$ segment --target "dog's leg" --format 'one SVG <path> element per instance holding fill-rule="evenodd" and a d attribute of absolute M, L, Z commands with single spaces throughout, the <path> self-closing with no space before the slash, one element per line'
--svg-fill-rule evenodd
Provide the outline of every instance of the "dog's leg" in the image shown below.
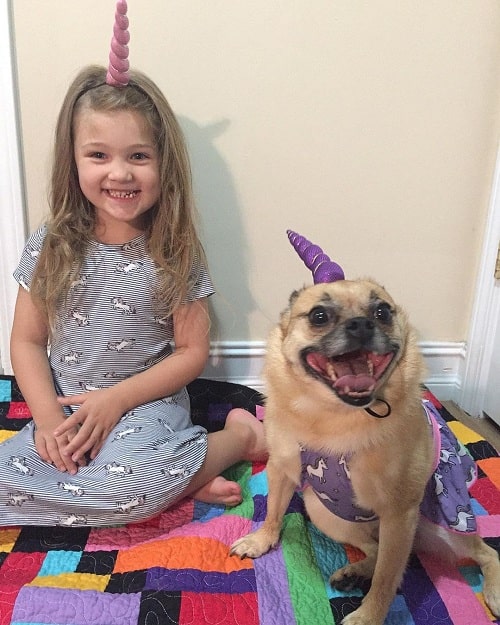
<path fill-rule="evenodd" d="M 478 535 L 463 537 L 468 538 L 471 544 L 471 558 L 477 562 L 480 567 L 483 574 L 483 593 L 484 599 L 491 611 L 496 617 L 500 617 L 500 561 L 496 550 L 488 546 Z"/>
<path fill-rule="evenodd" d="M 483 576 L 483 593 L 484 599 L 491 611 L 496 617 L 500 616 L 500 562 L 498 554 L 496 550 L 486 544 L 480 536 L 476 535 L 463 535 L 448 533 L 449 539 L 449 543 L 457 556 L 468 557 L 475 561 L 481 569 Z"/>
<path fill-rule="evenodd" d="M 342 625 L 383 625 L 384 621 L 402 578 L 411 550 L 418 520 L 418 507 L 396 514 L 386 514 L 380 520 L 378 556 L 370 590 L 363 600 L 362 605 L 342 621 Z"/>
<path fill-rule="evenodd" d="M 500 563 L 499 556 L 495 549 L 488 546 L 481 537 L 475 534 L 470 535 L 451 532 L 433 524 L 421 517 L 417 533 L 417 539 L 415 543 L 415 551 L 420 552 L 435 553 L 453 565 L 460 559 L 466 558 L 474 560 L 480 566 L 483 576 L 483 593 L 485 602 L 496 617 L 500 616 Z"/>
<path fill-rule="evenodd" d="M 366 579 L 372 579 L 377 558 L 378 544 L 375 538 L 378 526 L 378 521 L 358 523 L 345 520 L 329 512 L 311 488 L 306 488 L 303 493 L 305 506 L 312 523 L 326 535 L 337 542 L 351 545 L 359 549 L 365 554 L 365 558 L 356 562 L 348 564 L 334 572 L 330 578 L 331 585 L 340 590 L 349 590 L 358 586 L 360 581 Z"/>
<path fill-rule="evenodd" d="M 269 492 L 267 502 L 267 513 L 263 525 L 257 530 L 235 541 L 231 548 L 230 553 L 244 557 L 256 558 L 265 553 L 279 542 L 282 520 L 297 484 L 300 471 L 300 463 L 298 455 L 294 462 L 294 471 L 290 474 L 285 474 L 281 461 L 271 454 L 266 467 Z M 290 460 L 286 463 L 290 468 Z"/>

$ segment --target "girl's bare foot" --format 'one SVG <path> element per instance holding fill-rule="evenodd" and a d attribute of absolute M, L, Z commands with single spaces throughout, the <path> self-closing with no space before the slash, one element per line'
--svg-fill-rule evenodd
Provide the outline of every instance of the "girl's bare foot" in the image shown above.
<path fill-rule="evenodd" d="M 194 478 L 190 488 L 183 493 L 206 503 L 234 506 L 242 502 L 242 494 L 240 485 L 221 476 L 220 472 L 239 461 L 266 461 L 268 456 L 265 439 L 263 423 L 252 414 L 242 409 L 233 409 L 229 413 L 223 430 L 208 435 L 209 441 L 207 456 L 203 467 Z M 214 473 L 220 473 L 212 479 Z"/>
<path fill-rule="evenodd" d="M 210 481 L 198 490 L 192 494 L 193 498 L 200 501 L 211 504 L 221 504 L 229 506 L 235 506 L 242 502 L 242 494 L 240 484 L 226 479 L 222 476 L 218 476 Z"/>
<path fill-rule="evenodd" d="M 248 436 L 247 451 L 243 460 L 252 461 L 266 461 L 268 456 L 263 423 L 257 419 L 254 415 L 241 408 L 237 408 L 230 411 L 226 418 L 225 429 L 230 430 L 236 427 L 241 434 L 244 430 Z"/>

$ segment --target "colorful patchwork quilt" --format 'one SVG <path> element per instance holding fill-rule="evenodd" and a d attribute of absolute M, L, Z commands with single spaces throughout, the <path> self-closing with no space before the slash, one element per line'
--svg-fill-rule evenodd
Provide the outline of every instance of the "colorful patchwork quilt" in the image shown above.
<path fill-rule="evenodd" d="M 331 571 L 363 555 L 355 549 L 329 540 L 308 522 L 299 493 L 294 495 L 285 518 L 281 545 L 256 561 L 229 555 L 229 546 L 237 538 L 259 525 L 265 517 L 267 487 L 265 465 L 242 463 L 227 471 L 227 476 L 240 482 L 244 492 L 244 503 L 232 509 L 198 503 L 189 498 L 155 518 L 139 524 L 96 529 L 63 527 L 0 527 L 0 625 L 312 625 L 335 625 L 358 606 L 367 588 L 346 592 L 334 591 L 327 582 Z M 472 562 L 462 562 L 458 568 L 415 554 L 410 562 L 401 587 L 392 605 L 385 625 L 490 625 L 497 622 L 482 602 L 480 569 Z M 500 549 L 500 460 L 496 451 L 477 434 L 453 419 L 432 395 L 428 395 L 461 441 L 465 444 L 479 465 L 479 477 L 471 492 L 480 531 L 490 545 Z M 213 431 L 221 428 L 230 407 L 244 407 L 260 416 L 264 399 L 258 392 L 243 386 L 200 379 L 190 385 L 194 420 Z M 0 376 L 0 442 L 7 439 L 26 424 L 30 415 L 13 377 Z"/>

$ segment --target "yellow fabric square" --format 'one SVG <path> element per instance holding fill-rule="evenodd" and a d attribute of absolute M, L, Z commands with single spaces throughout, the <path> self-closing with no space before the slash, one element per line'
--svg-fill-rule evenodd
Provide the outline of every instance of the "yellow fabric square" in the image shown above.
<path fill-rule="evenodd" d="M 463 444 L 467 444 L 477 442 L 485 439 L 481 435 L 476 432 L 463 424 L 457 421 L 452 421 L 447 424 L 451 430 L 455 435 Z"/>
<path fill-rule="evenodd" d="M 20 533 L 21 528 L 12 528 L 8 529 L 0 529 L 0 552 L 10 553 L 11 552 Z"/>
<path fill-rule="evenodd" d="M 92 590 L 104 592 L 110 579 L 110 575 L 100 575 L 84 573 L 65 573 L 54 576 L 38 576 L 29 584 L 30 586 L 64 588 L 69 588 L 81 590 Z"/>
<path fill-rule="evenodd" d="M 14 432 L 6 430 L 0 430 L 0 443 L 2 443 L 9 439 L 17 434 L 17 432 Z"/>

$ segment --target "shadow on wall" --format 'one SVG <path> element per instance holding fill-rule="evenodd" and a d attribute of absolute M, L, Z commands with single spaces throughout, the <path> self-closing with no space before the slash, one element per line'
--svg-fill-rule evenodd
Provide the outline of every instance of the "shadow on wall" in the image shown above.
<path fill-rule="evenodd" d="M 249 337 L 249 314 L 255 307 L 255 303 L 251 295 L 248 280 L 249 273 L 248 248 L 241 218 L 241 212 L 233 179 L 229 168 L 216 147 L 217 138 L 226 132 L 230 124 L 230 120 L 222 120 L 206 126 L 200 126 L 191 120 L 181 116 L 179 122 L 185 134 L 191 161 L 195 198 L 201 218 L 201 235 L 208 258 L 210 272 L 217 292 L 215 301 L 210 302 L 212 326 L 211 336 L 213 341 L 225 341 L 229 335 L 232 341 L 246 341 Z M 216 358 L 212 364 L 218 379 L 225 379 L 228 372 L 224 371 L 224 362 L 218 362 Z"/>

